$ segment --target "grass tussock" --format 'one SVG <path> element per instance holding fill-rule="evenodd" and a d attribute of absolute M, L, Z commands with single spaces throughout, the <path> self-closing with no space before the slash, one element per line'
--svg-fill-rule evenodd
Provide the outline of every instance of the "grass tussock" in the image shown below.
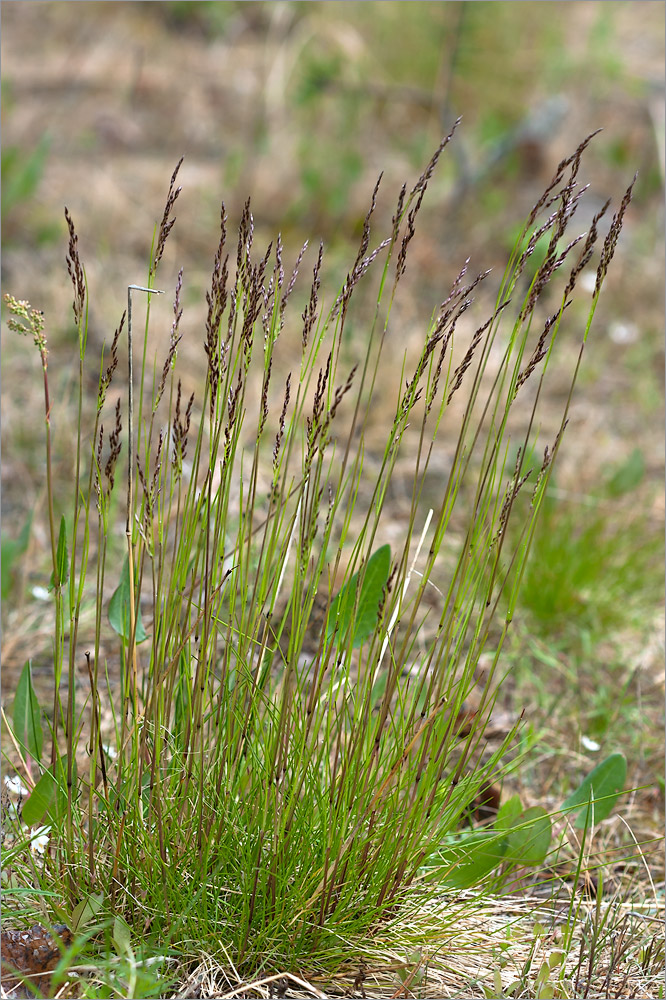
<path fill-rule="evenodd" d="M 42 365 L 53 622 L 53 702 L 40 705 L 27 663 L 10 728 L 16 763 L 29 793 L 12 828 L 6 855 L 5 904 L 17 918 L 40 911 L 73 935 L 55 980 L 80 996 L 157 996 L 169 980 L 196 983 L 183 972 L 207 955 L 232 984 L 310 991 L 300 969 L 333 982 L 354 952 L 353 988 L 361 990 L 373 958 L 370 943 L 412 919 L 414 949 L 433 933 L 425 917 L 447 892 L 470 919 L 483 885 L 500 888 L 556 851 L 550 816 L 511 799 L 479 830 L 470 827 L 489 788 L 520 761 L 519 721 L 489 750 L 485 732 L 501 672 L 501 660 L 590 328 L 633 189 L 630 185 L 599 248 L 597 227 L 607 203 L 582 235 L 568 235 L 584 188 L 577 179 L 588 138 L 561 164 L 522 228 L 488 313 L 469 322 L 475 294 L 491 280 L 464 262 L 426 327 L 417 359 L 401 356 L 389 323 L 428 184 L 455 125 L 412 188 L 399 191 L 390 231 L 377 238 L 372 222 L 381 185 L 372 192 L 357 254 L 335 299 L 322 301 L 323 246 L 310 266 L 309 290 L 302 294 L 307 248 L 288 266 L 280 239 L 257 249 L 249 200 L 232 246 L 223 205 L 202 338 L 208 368 L 202 394 L 186 396 L 177 370 L 186 277 L 178 272 L 169 337 L 162 360 L 147 357 L 150 309 L 180 190 L 176 165 L 153 243 L 146 285 L 129 287 L 127 308 L 101 361 L 88 359 L 88 288 L 71 215 L 67 261 L 78 340 L 78 423 L 69 502 L 61 503 L 52 478 L 53 415 L 59 406 L 49 393 L 47 319 L 29 304 L 6 295 L 10 328 L 33 337 Z M 564 335 L 578 339 L 568 392 L 555 436 L 533 448 L 552 355 Z M 608 813 L 621 790 L 624 771 L 615 754 L 602 773 L 562 804 L 584 832 Z M 394 469 L 411 463 L 408 511 L 400 538 L 386 529 L 385 506 Z M 344 332 L 370 272 L 378 279 L 372 318 L 353 359 Z M 432 505 L 425 489 L 444 429 L 455 446 Z M 596 254 L 596 283 L 582 322 L 574 319 L 579 277 Z M 365 463 L 373 412 L 391 413 L 371 475 Z M 412 991 L 431 959 L 387 962 Z M 138 295 L 148 300 L 142 337 L 132 321 Z M 99 373 L 96 400 L 86 396 L 91 364 Z M 38 861 L 29 846 L 39 835 L 47 841 Z M 482 654 L 489 663 L 479 690 L 477 668 Z M 160 955 L 159 976 L 144 960 Z M 525 274 L 537 246 L 541 264 Z M 437 917 L 453 935 L 452 916 Z M 475 713 L 465 706 L 475 690 Z"/>

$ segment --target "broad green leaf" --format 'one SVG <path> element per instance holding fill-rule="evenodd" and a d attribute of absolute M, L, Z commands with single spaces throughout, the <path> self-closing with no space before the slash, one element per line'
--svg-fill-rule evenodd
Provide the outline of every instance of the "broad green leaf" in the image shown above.
<path fill-rule="evenodd" d="M 499 831 L 505 831 L 511 828 L 523 810 L 522 804 L 518 795 L 513 795 L 501 805 L 497 813 L 494 828 Z"/>
<path fill-rule="evenodd" d="M 562 804 L 562 810 L 569 811 L 580 805 L 584 807 L 578 813 L 575 824 L 577 829 L 583 829 L 592 822 L 598 823 L 609 815 L 624 787 L 627 769 L 626 759 L 622 753 L 613 753 L 593 769 L 580 785 Z"/>
<path fill-rule="evenodd" d="M 50 580 L 49 589 L 62 586 L 67 581 L 69 574 L 69 560 L 67 544 L 67 534 L 64 514 L 61 518 L 56 554 L 56 566 L 51 574 Z"/>
<path fill-rule="evenodd" d="M 31 661 L 27 660 L 24 666 L 18 684 L 14 701 L 13 715 L 14 733 L 18 743 L 25 749 L 32 758 L 39 762 L 41 758 L 43 743 L 43 733 L 41 721 L 41 711 L 35 690 L 32 682 Z"/>
<path fill-rule="evenodd" d="M 125 556 L 120 582 L 109 603 L 108 616 L 111 626 L 117 634 L 127 641 L 130 637 L 130 606 L 129 561 L 127 556 Z M 148 638 L 139 612 L 136 622 L 136 643 L 139 644 Z"/>
<path fill-rule="evenodd" d="M 39 825 L 46 816 L 53 822 L 57 822 L 58 818 L 64 813 L 67 796 L 67 755 L 56 761 L 55 776 L 51 767 L 42 775 L 22 809 L 22 820 L 28 826 L 33 827 Z M 73 781 L 77 772 L 73 768 Z"/>
<path fill-rule="evenodd" d="M 17 559 L 27 551 L 32 523 L 33 515 L 31 510 L 26 520 L 17 539 L 3 537 L 1 542 L 0 563 L 0 595 L 4 601 L 10 596 L 12 573 Z"/>
<path fill-rule="evenodd" d="M 119 953 L 125 954 L 132 953 L 131 942 L 131 932 L 129 927 L 122 917 L 116 915 L 113 928 L 113 939 Z"/>
<path fill-rule="evenodd" d="M 635 447 L 629 456 L 617 469 L 607 484 L 607 492 L 614 497 L 625 494 L 637 488 L 643 479 L 645 472 L 645 464 L 642 451 Z"/>
<path fill-rule="evenodd" d="M 530 865 L 538 865 L 543 862 L 549 851 L 552 835 L 552 826 L 550 818 L 545 809 L 539 805 L 522 811 L 515 819 L 507 833 L 506 838 L 507 847 L 504 860 L 509 863 L 525 866 Z"/>
<path fill-rule="evenodd" d="M 450 869 L 441 881 L 446 886 L 454 890 L 463 890 L 479 884 L 483 878 L 500 865 L 503 860 L 506 849 L 506 839 L 492 832 L 483 831 L 471 834 L 460 839 L 457 843 L 442 849 L 437 857 L 437 864 Z"/>
<path fill-rule="evenodd" d="M 40 824 L 47 811 L 55 805 L 56 793 L 56 785 L 52 770 L 48 769 L 41 777 L 35 786 L 30 796 L 23 806 L 22 811 L 22 820 L 28 826 L 36 826 Z"/>
<path fill-rule="evenodd" d="M 357 600 L 359 581 L 359 573 L 355 574 L 341 589 L 331 604 L 327 628 L 327 639 L 331 639 L 338 623 L 338 639 L 343 642 L 351 627 L 353 636 L 351 648 L 359 648 L 368 638 L 376 627 L 380 603 L 390 572 L 391 548 L 388 544 L 381 547 L 372 555 L 367 564 L 361 590 Z"/>
<path fill-rule="evenodd" d="M 93 920 L 104 906 L 105 896 L 101 893 L 91 894 L 80 901 L 73 910 L 70 921 L 70 926 L 73 931 L 83 928 Z"/>

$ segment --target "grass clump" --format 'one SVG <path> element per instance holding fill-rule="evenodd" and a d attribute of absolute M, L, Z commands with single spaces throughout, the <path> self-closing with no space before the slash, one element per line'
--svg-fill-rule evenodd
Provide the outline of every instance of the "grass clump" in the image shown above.
<path fill-rule="evenodd" d="M 77 987 L 83 996 L 132 995 L 144 955 L 163 955 L 165 971 L 210 954 L 239 982 L 286 973 L 332 974 L 382 926 L 449 891 L 460 892 L 544 859 L 552 838 L 549 818 L 511 799 L 489 831 L 462 832 L 485 789 L 516 764 L 515 726 L 491 752 L 483 747 L 504 640 L 511 625 L 538 516 L 567 421 L 570 391 L 556 435 L 529 469 L 525 457 L 536 429 L 552 356 L 580 275 L 594 253 L 600 212 L 585 235 L 564 239 L 580 198 L 579 168 L 589 137 L 563 162 L 524 225 L 489 310 L 459 346 L 475 291 L 487 283 L 489 271 L 468 279 L 466 261 L 428 324 L 417 359 L 397 358 L 388 326 L 426 189 L 451 130 L 412 189 L 399 192 L 390 232 L 372 242 L 379 181 L 373 192 L 356 257 L 334 302 L 321 303 L 322 246 L 298 323 L 290 310 L 306 251 L 286 270 L 281 239 L 257 251 L 249 202 L 242 213 L 235 250 L 229 251 L 225 206 L 207 300 L 204 345 L 208 368 L 202 398 L 186 397 L 176 368 L 182 328 L 183 272 L 178 273 L 168 347 L 161 363 L 148 361 L 150 306 L 179 191 L 176 167 L 152 249 L 146 285 L 130 287 L 127 310 L 101 363 L 96 401 L 86 399 L 88 291 L 73 221 L 67 212 L 79 368 L 78 419 L 70 509 L 59 510 L 51 477 L 51 417 L 45 320 L 31 305 L 7 296 L 11 328 L 34 337 L 44 376 L 47 486 L 54 615 L 54 694 L 52 707 L 40 706 L 27 664 L 12 732 L 18 766 L 29 791 L 7 863 L 6 899 L 20 916 L 22 901 L 49 892 L 43 911 L 75 933 L 67 964 L 86 946 L 117 959 Z M 571 391 L 631 193 L 630 186 L 603 241 L 586 326 L 580 331 Z M 374 318 L 355 359 L 343 333 L 369 271 L 379 270 Z M 409 510 L 398 540 L 387 528 L 386 496 L 397 462 L 408 454 L 412 464 Z M 434 508 L 422 502 L 431 460 L 453 425 L 452 459 Z M 138 393 L 134 386 L 131 306 L 134 294 L 148 294 Z M 370 476 L 364 465 L 374 410 L 389 397 L 392 416 Z M 492 660 L 473 717 L 465 710 L 482 652 Z M 619 793 L 616 767 L 598 799 L 597 816 L 605 815 Z M 527 289 L 521 278 L 537 243 L 547 237 L 548 248 Z M 120 342 L 129 333 L 128 379 L 116 401 L 110 397 L 120 378 Z M 50 839 L 39 864 L 27 844 L 46 826 Z M 541 294 L 557 286 L 556 311 L 542 310 Z M 594 814 L 594 789 L 570 806 Z M 297 355 L 281 348 L 297 332 Z"/>
<path fill-rule="evenodd" d="M 573 626 L 577 631 L 585 629 L 600 637 L 611 628 L 621 626 L 648 605 L 659 605 L 662 588 L 660 533 L 642 508 L 629 506 L 644 475 L 643 457 L 639 449 L 634 449 L 627 459 L 610 472 L 595 493 L 582 496 L 568 494 L 552 487 L 545 499 L 525 577 L 521 605 L 531 613 L 541 632 L 557 634 Z M 610 522 L 609 509 L 620 514 L 617 526 Z"/>

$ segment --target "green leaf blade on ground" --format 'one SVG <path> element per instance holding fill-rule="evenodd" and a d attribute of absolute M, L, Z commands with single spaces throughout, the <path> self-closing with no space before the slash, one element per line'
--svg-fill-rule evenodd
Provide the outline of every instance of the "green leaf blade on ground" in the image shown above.
<path fill-rule="evenodd" d="M 579 786 L 562 804 L 562 811 L 571 811 L 578 806 L 582 806 L 578 813 L 575 823 L 576 829 L 584 829 L 592 823 L 598 823 L 609 815 L 623 790 L 626 778 L 627 768 L 626 759 L 622 753 L 614 753 L 601 762 L 589 773 Z"/>
<path fill-rule="evenodd" d="M 519 796 L 516 794 L 507 799 L 499 808 L 494 824 L 494 828 L 499 831 L 507 831 L 515 824 L 523 810 L 523 807 Z"/>
<path fill-rule="evenodd" d="M 506 840 L 507 846 L 504 860 L 508 863 L 523 866 L 534 866 L 542 864 L 548 854 L 552 837 L 552 825 L 551 820 L 545 809 L 540 806 L 534 806 L 522 811 L 516 818 L 507 832 Z"/>
<path fill-rule="evenodd" d="M 120 916 L 116 916 L 114 921 L 113 930 L 113 939 L 119 954 L 132 955 L 131 940 L 131 932 L 130 928 L 124 919 Z"/>
<path fill-rule="evenodd" d="M 445 846 L 439 853 L 436 862 L 438 868 L 446 867 L 450 869 L 443 878 L 437 876 L 442 885 L 453 890 L 464 890 L 477 885 L 503 862 L 507 847 L 507 839 L 492 831 L 467 834 L 454 844 Z"/>
<path fill-rule="evenodd" d="M 104 906 L 105 900 L 105 895 L 101 893 L 91 894 L 81 899 L 72 911 L 70 923 L 74 931 L 82 929 L 87 925 L 93 922 Z"/>

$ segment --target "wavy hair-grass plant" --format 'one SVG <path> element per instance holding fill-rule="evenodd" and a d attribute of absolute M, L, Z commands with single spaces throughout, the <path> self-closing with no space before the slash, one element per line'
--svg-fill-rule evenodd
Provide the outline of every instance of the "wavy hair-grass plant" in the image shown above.
<path fill-rule="evenodd" d="M 523 227 L 489 310 L 460 349 L 460 321 L 489 272 L 470 277 L 466 261 L 424 331 L 420 354 L 389 386 L 382 358 L 391 344 L 387 327 L 428 183 L 453 128 L 413 187 L 400 190 L 389 234 L 374 239 L 375 186 L 355 259 L 333 304 L 321 302 L 323 247 L 319 249 L 300 321 L 291 308 L 306 251 L 286 270 L 281 239 L 258 252 L 249 200 L 240 219 L 235 254 L 227 249 L 227 218 L 223 205 L 203 339 L 208 371 L 201 399 L 186 398 L 178 372 L 183 272 L 179 273 L 165 363 L 149 372 L 145 339 L 137 406 L 129 414 L 109 395 L 120 376 L 125 315 L 101 364 L 97 400 L 86 400 L 87 285 L 71 215 L 68 260 L 79 346 L 79 423 L 71 511 L 55 511 L 50 458 L 50 418 L 44 316 L 8 295 L 11 328 L 33 336 L 42 357 L 46 403 L 48 498 L 53 567 L 55 686 L 49 761 L 40 759 L 42 716 L 27 672 L 30 708 L 14 733 L 17 748 L 37 762 L 38 778 L 22 812 L 26 825 L 52 827 L 39 882 L 54 892 L 54 914 L 82 927 L 113 918 L 114 941 L 150 939 L 180 955 L 214 954 L 241 975 L 283 968 L 334 968 L 349 941 L 451 884 L 462 859 L 442 850 L 486 789 L 515 758 L 515 729 L 491 752 L 482 752 L 504 637 L 509 630 L 538 513 L 568 418 L 570 392 L 556 433 L 528 468 L 552 356 L 566 321 L 580 341 L 571 390 L 631 192 L 630 186 L 603 242 L 589 310 L 569 310 L 581 271 L 591 262 L 603 207 L 586 234 L 568 240 L 568 228 L 584 190 L 577 179 L 588 136 L 562 163 Z M 379 272 L 376 310 L 355 365 L 343 337 L 357 289 L 371 269 Z M 410 495 L 399 542 L 387 534 L 387 491 L 399 457 L 412 463 Z M 177 165 L 153 245 L 146 288 L 154 287 L 179 194 Z M 424 503 L 424 484 L 442 433 L 455 443 L 436 507 Z M 383 452 L 365 471 L 366 439 L 374 407 L 392 399 Z M 489 664 L 472 721 L 464 708 L 482 652 Z M 515 460 L 507 461 L 512 411 L 519 412 L 522 435 Z M 540 241 L 547 251 L 528 288 L 520 277 Z M 283 331 L 300 326 L 299 356 L 281 353 Z M 85 705 L 75 704 L 75 671 L 89 678 Z M 94 603 L 94 629 L 82 633 L 81 609 Z M 506 531 L 528 490 L 519 531 Z M 126 527 L 126 552 L 117 546 L 119 510 Z M 28 870 L 13 853 L 14 878 Z M 111 623 L 117 653 L 106 657 Z M 60 680 L 66 668 L 71 682 L 62 698 Z"/>

